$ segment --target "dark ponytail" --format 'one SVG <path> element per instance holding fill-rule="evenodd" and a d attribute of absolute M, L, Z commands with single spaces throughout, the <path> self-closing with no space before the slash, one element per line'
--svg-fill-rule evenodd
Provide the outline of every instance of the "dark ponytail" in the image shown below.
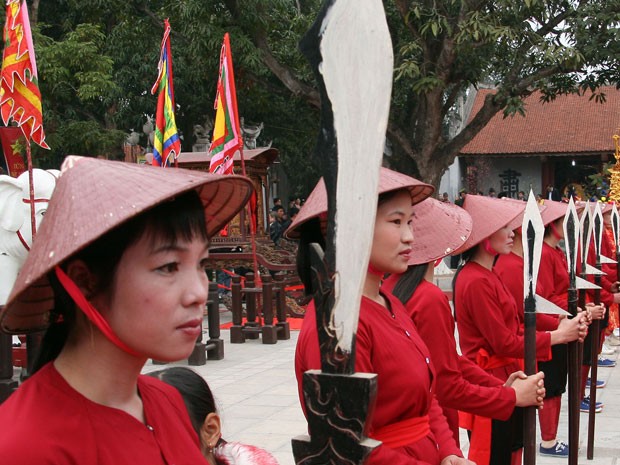
<path fill-rule="evenodd" d="M 411 298 L 418 286 L 422 281 L 428 269 L 428 263 L 409 266 L 407 270 L 402 274 L 392 292 L 392 294 L 396 297 L 405 305 Z"/>

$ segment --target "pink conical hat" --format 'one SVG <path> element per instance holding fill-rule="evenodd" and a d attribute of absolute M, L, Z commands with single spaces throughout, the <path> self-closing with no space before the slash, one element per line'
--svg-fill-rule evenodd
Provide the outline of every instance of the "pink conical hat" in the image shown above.
<path fill-rule="evenodd" d="M 249 199 L 253 189 L 251 180 L 245 177 L 232 175 L 215 175 L 202 172 L 179 169 L 154 167 L 103 160 L 89 157 L 67 157 L 44 219 L 5 306 L 0 312 L 0 329 L 8 333 L 19 334 L 44 329 L 48 324 L 49 311 L 53 308 L 53 292 L 46 275 L 55 267 L 108 232 L 141 213 L 161 203 L 187 191 L 196 190 L 204 206 L 208 237 L 212 236 L 234 217 Z"/>
<path fill-rule="evenodd" d="M 284 236 L 290 239 L 298 239 L 300 234 L 299 227 L 314 218 L 320 218 L 322 231 L 325 235 L 327 220 L 327 194 L 323 179 L 320 179 L 292 223 L 286 231 Z M 400 189 L 408 189 L 411 194 L 413 204 L 418 203 L 425 199 L 432 194 L 434 190 L 433 186 L 422 182 L 416 179 L 398 172 L 381 167 L 378 192 L 380 194 Z"/>

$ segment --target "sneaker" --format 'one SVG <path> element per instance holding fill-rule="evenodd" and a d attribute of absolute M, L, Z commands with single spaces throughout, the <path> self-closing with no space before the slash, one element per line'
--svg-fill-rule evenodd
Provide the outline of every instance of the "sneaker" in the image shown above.
<path fill-rule="evenodd" d="M 605 342 L 604 344 L 603 342 L 602 348 L 600 353 L 603 355 L 612 355 L 615 353 L 615 349 L 609 346 L 607 342 Z"/>
<path fill-rule="evenodd" d="M 582 400 L 580 404 L 580 411 L 583 412 L 587 413 L 589 412 L 590 404 L 590 397 L 588 396 L 583 399 Z M 602 410 L 603 405 L 602 402 L 596 402 L 595 413 L 600 413 Z"/>
<path fill-rule="evenodd" d="M 614 367 L 616 366 L 616 362 L 615 361 L 610 359 L 598 357 L 598 367 Z"/>
<path fill-rule="evenodd" d="M 605 388 L 606 384 L 606 381 L 602 380 L 597 380 L 596 384 L 596 388 L 599 389 Z M 591 384 L 591 380 L 589 377 L 586 382 L 586 388 L 589 389 Z"/>
<path fill-rule="evenodd" d="M 606 340 L 606 344 L 611 347 L 618 346 L 620 346 L 620 338 L 614 334 L 612 334 L 608 336 Z"/>
<path fill-rule="evenodd" d="M 542 444 L 539 445 L 539 451 L 540 455 L 546 456 L 559 457 L 568 457 L 569 453 L 569 446 L 561 441 L 557 441 L 555 445 L 548 448 L 542 446 Z"/>

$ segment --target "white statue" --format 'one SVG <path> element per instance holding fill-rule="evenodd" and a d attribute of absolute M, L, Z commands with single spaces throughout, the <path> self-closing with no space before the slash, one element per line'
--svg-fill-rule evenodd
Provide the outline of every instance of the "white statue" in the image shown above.
<path fill-rule="evenodd" d="M 30 187 L 28 171 L 16 178 L 5 175 L 0 175 L 0 305 L 5 303 L 19 271 L 26 258 L 32 242 L 31 212 L 30 205 Z M 35 227 L 38 228 L 47 209 L 48 203 L 60 174 L 59 170 L 49 170 L 33 169 L 33 176 L 35 207 Z"/>
<path fill-rule="evenodd" d="M 249 150 L 252 149 L 256 149 L 257 145 L 257 139 L 265 125 L 262 122 L 257 125 L 245 124 L 243 116 L 240 122 L 243 136 L 244 144 L 244 148 Z"/>

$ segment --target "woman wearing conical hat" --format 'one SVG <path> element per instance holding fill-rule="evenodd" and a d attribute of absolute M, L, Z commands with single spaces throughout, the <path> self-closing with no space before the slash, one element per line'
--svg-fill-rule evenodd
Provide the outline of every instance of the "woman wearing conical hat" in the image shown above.
<path fill-rule="evenodd" d="M 473 218 L 473 231 L 461 250 L 465 263 L 457 272 L 454 279 L 454 303 L 462 353 L 488 372 L 503 380 L 507 380 L 510 374 L 521 369 L 524 350 L 524 338 L 520 333 L 520 325 L 518 307 L 513 297 L 492 269 L 496 256 L 511 252 L 514 234 L 508 225 L 522 212 L 525 205 L 477 196 L 467 196 L 464 207 Z M 507 422 L 493 420 L 490 425 L 483 417 L 472 418 L 469 426 L 473 429 L 469 457 L 480 465 L 495 464 L 507 465 L 520 462 L 522 443 L 522 417 L 520 409 L 516 410 Z M 580 318 L 563 321 L 555 331 L 538 332 L 536 339 L 536 352 L 538 360 L 548 360 L 551 355 L 550 347 L 554 345 L 585 337 L 587 328 Z M 513 279 L 522 279 L 520 275 Z"/>
<path fill-rule="evenodd" d="M 384 274 L 405 272 L 413 240 L 411 229 L 412 205 L 431 195 L 432 187 L 407 176 L 382 168 L 379 184 L 379 197 L 369 264 L 363 288 L 356 339 L 355 372 L 377 373 L 378 377 L 375 407 L 369 420 L 369 437 L 381 440 L 382 445 L 373 450 L 366 464 L 398 464 L 467 465 L 468 461 L 463 459 L 434 395 L 436 388 L 432 356 L 420 338 L 411 320 L 398 300 L 380 288 Z M 324 244 L 327 202 L 324 184 L 320 182 L 310 196 L 286 234 L 291 238 L 299 238 L 298 268 L 307 292 L 313 292 L 306 251 L 311 242 Z M 295 367 L 302 405 L 301 379 L 305 370 L 321 368 L 315 312 L 312 303 L 306 312 L 296 348 Z"/>
<path fill-rule="evenodd" d="M 542 297 L 552 302 L 564 310 L 568 310 L 568 300 L 567 296 L 569 281 L 565 255 L 558 245 L 563 238 L 563 223 L 568 205 L 562 202 L 544 200 L 540 206 L 541 216 L 545 229 L 536 293 Z M 552 358 L 548 361 L 540 361 L 538 366 L 545 374 L 545 385 L 547 393 L 544 402 L 544 407 L 538 414 L 540 425 L 542 441 L 538 448 L 541 455 L 560 457 L 568 457 L 568 444 L 557 440 L 557 435 L 562 394 L 566 391 L 567 373 L 567 353 L 566 344 L 557 344 L 552 347 Z M 510 254 L 499 256 L 494 267 L 494 271 L 513 295 L 515 301 L 521 303 L 523 299 L 523 281 L 513 277 L 523 275 L 523 253 L 520 221 L 509 227 L 514 228 L 515 238 L 519 238 Z M 558 327 L 560 320 L 557 315 L 544 314 L 536 314 L 537 330 L 554 330 Z M 523 305 L 519 305 L 519 314 L 523 316 Z"/>
<path fill-rule="evenodd" d="M 199 335 L 208 293 L 207 265 L 209 237 L 218 232 L 244 205 L 252 192 L 250 180 L 237 176 L 217 176 L 183 170 L 145 167 L 84 157 L 69 157 L 63 164 L 62 173 L 43 222 L 7 302 L 0 314 L 0 328 L 6 333 L 19 334 L 46 329 L 35 371 L 0 407 L 0 423 L 4 425 L 0 440 L 0 455 L 2 463 L 23 464 L 205 464 L 186 410 L 178 391 L 158 380 L 139 374 L 148 358 L 166 361 L 182 360 L 190 354 Z"/>
<path fill-rule="evenodd" d="M 487 373 L 466 357 L 458 355 L 454 336 L 455 324 L 447 297 L 432 281 L 435 262 L 450 254 L 463 245 L 471 232 L 472 220 L 468 213 L 459 207 L 439 202 L 430 198 L 414 206 L 413 249 L 409 259 L 407 271 L 402 274 L 392 275 L 385 280 L 383 289 L 393 293 L 403 304 L 431 353 L 437 374 L 437 397 L 458 445 L 459 439 L 459 410 L 501 420 L 507 420 L 513 413 L 515 406 L 541 405 L 545 394 L 542 374 L 527 378 L 523 372 L 519 371 L 510 376 L 508 383 Z"/>

